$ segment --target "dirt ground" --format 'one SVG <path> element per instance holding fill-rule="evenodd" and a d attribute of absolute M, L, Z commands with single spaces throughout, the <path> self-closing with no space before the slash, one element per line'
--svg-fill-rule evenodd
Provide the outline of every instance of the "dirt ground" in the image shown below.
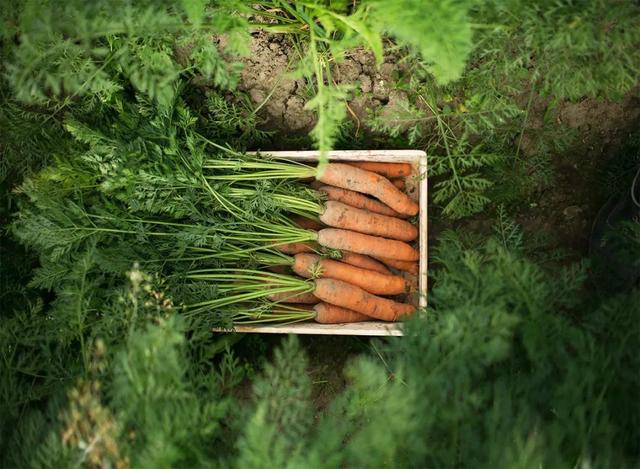
<path fill-rule="evenodd" d="M 537 230 L 555 235 L 561 245 L 574 250 L 581 255 L 587 254 L 592 223 L 598 211 L 605 201 L 603 197 L 603 184 L 604 176 L 611 161 L 620 151 L 632 132 L 637 131 L 640 117 L 640 88 L 630 91 L 622 101 L 609 101 L 586 98 L 578 102 L 560 102 L 555 110 L 555 120 L 559 126 L 563 125 L 576 134 L 567 150 L 554 154 L 552 159 L 555 181 L 551 189 L 542 194 L 537 204 L 523 211 L 520 221 L 528 232 Z M 532 150 L 528 147 L 527 132 L 535 135 L 535 130 L 541 126 L 546 107 L 546 99 L 539 99 L 532 109 L 523 141 L 522 150 L 525 156 L 532 156 Z"/>
<path fill-rule="evenodd" d="M 304 78 L 297 78 L 294 68 L 299 52 L 288 36 L 258 33 L 253 38 L 250 55 L 243 60 L 244 67 L 242 73 L 239 89 L 248 93 L 255 105 L 261 107 L 260 115 L 263 119 L 265 129 L 287 132 L 288 137 L 292 134 L 306 135 L 313 127 L 315 123 L 314 114 L 304 109 L 306 103 L 314 94 Z M 397 57 L 390 55 L 385 56 L 385 60 L 378 69 L 373 54 L 363 49 L 357 49 L 347 55 L 344 61 L 334 66 L 332 72 L 334 81 L 338 84 L 356 84 L 354 98 L 349 104 L 349 116 L 358 125 L 362 125 L 367 119 L 368 113 L 379 108 L 392 108 L 407 97 L 403 92 L 394 89 L 395 78 L 404 68 L 397 64 Z"/>

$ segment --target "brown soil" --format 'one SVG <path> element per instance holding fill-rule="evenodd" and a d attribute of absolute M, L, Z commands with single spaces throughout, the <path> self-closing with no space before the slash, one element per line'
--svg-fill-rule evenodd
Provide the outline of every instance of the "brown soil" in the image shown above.
<path fill-rule="evenodd" d="M 603 203 L 602 176 L 612 158 L 619 152 L 631 133 L 637 130 L 640 117 L 640 87 L 632 90 L 620 101 L 611 101 L 586 98 L 578 102 L 559 102 L 553 114 L 555 124 L 575 133 L 567 150 L 555 154 L 552 161 L 555 179 L 553 186 L 542 192 L 534 204 L 522 211 L 519 220 L 528 232 L 543 232 L 558 240 L 560 246 L 574 250 L 580 256 L 587 252 L 592 222 Z M 547 111 L 548 99 L 540 99 L 532 106 L 521 148 L 523 157 L 533 157 L 535 150 L 535 130 L 543 127 L 543 117 Z"/>
<path fill-rule="evenodd" d="M 261 32 L 255 34 L 252 40 L 250 56 L 242 60 L 243 68 L 239 89 L 248 93 L 254 104 L 261 107 L 259 114 L 263 120 L 265 129 L 287 132 L 287 136 L 307 134 L 315 124 L 315 115 L 304 108 L 306 102 L 314 95 L 304 78 L 297 78 L 292 68 L 297 60 L 297 51 L 287 36 Z M 383 114 L 407 100 L 406 93 L 396 89 L 396 78 L 403 68 L 395 64 L 396 57 L 388 54 L 380 67 L 376 67 L 373 54 L 363 49 L 356 49 L 348 54 L 342 62 L 334 65 L 332 72 L 334 81 L 338 84 L 355 84 L 354 96 L 349 105 L 349 114 L 357 126 L 366 121 L 369 113 L 379 108 Z"/>

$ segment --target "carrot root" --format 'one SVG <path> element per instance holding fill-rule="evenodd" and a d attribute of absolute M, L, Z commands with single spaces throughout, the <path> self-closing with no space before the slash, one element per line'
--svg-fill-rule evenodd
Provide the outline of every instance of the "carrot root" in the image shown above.
<path fill-rule="evenodd" d="M 412 172 L 412 168 L 410 164 L 406 163 L 371 162 L 353 162 L 349 165 L 365 170 L 377 173 L 388 178 L 396 178 L 409 176 Z"/>
<path fill-rule="evenodd" d="M 314 295 L 322 301 L 328 303 L 348 309 L 378 319 L 386 321 L 394 321 L 404 316 L 412 314 L 416 308 L 412 305 L 398 302 L 371 294 L 358 287 L 342 281 L 333 279 L 316 279 L 315 284 Z"/>
<path fill-rule="evenodd" d="M 419 267 L 417 262 L 408 262 L 395 259 L 391 259 L 386 257 L 375 257 L 380 261 L 390 267 L 416 275 L 419 273 Z"/>
<path fill-rule="evenodd" d="M 398 178 L 394 179 L 391 179 L 392 184 L 397 188 L 402 191 L 404 191 L 406 187 L 406 183 L 404 179 L 402 178 Z"/>
<path fill-rule="evenodd" d="M 405 242 L 344 230 L 332 228 L 326 228 L 317 232 L 317 239 L 320 245 L 333 249 L 345 250 L 376 257 L 383 257 L 406 261 L 416 261 L 419 257 L 419 252 Z"/>
<path fill-rule="evenodd" d="M 348 309 L 326 303 L 319 303 L 313 308 L 316 313 L 315 321 L 324 324 L 334 324 L 370 321 L 371 317 L 365 315 Z"/>
<path fill-rule="evenodd" d="M 340 202 L 353 207 L 388 216 L 400 218 L 406 218 L 406 216 L 397 212 L 380 201 L 373 199 L 363 194 L 346 189 L 327 185 L 323 185 L 318 188 L 319 192 L 324 192 L 327 196 L 328 200 Z"/>
<path fill-rule="evenodd" d="M 323 212 L 319 218 L 326 225 L 337 228 L 359 232 L 376 236 L 404 241 L 414 241 L 418 236 L 418 228 L 407 221 L 392 217 L 373 213 L 363 210 L 335 201 L 327 201 Z"/>
<path fill-rule="evenodd" d="M 342 256 L 338 261 L 348 264 L 365 269 L 377 272 L 384 274 L 391 275 L 391 271 L 382 263 L 370 257 L 365 255 L 347 251 L 341 251 Z"/>
<path fill-rule="evenodd" d="M 318 180 L 327 184 L 358 192 L 365 193 L 374 196 L 394 210 L 404 215 L 413 216 L 419 212 L 419 205 L 397 188 L 386 178 L 376 173 L 345 164 L 335 163 L 330 163 L 325 166 L 323 171 L 316 176 Z"/>
<path fill-rule="evenodd" d="M 295 260 L 292 268 L 295 273 L 304 278 L 312 278 L 316 277 L 337 279 L 359 287 L 368 292 L 379 295 L 395 295 L 410 292 L 410 284 L 403 277 L 394 275 L 387 275 L 357 267 L 330 259 L 324 259 L 316 255 L 303 253 L 295 256 Z"/>

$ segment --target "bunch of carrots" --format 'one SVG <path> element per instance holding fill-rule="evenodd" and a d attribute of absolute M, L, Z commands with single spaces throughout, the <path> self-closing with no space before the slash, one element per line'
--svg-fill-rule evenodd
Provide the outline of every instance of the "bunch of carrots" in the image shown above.
<path fill-rule="evenodd" d="M 403 163 L 329 163 L 318 166 L 297 162 L 241 154 L 230 151 L 231 155 L 207 159 L 197 173 L 194 185 L 185 187 L 211 197 L 207 214 L 194 207 L 195 217 L 160 216 L 152 219 L 139 217 L 134 213 L 87 214 L 82 226 L 76 222 L 72 228 L 60 228 L 139 238 L 141 232 L 153 243 L 157 256 L 142 262 L 169 272 L 167 279 L 179 291 L 203 293 L 186 295 L 181 303 L 186 315 L 211 314 L 225 324 L 277 323 L 314 320 L 320 323 L 344 323 L 371 320 L 395 321 L 413 313 L 416 308 L 405 300 L 416 290 L 419 253 L 412 244 L 419 236 L 418 229 L 408 220 L 418 214 L 420 208 L 403 190 L 403 182 L 412 172 L 411 165 Z M 251 200 L 260 196 L 267 198 L 270 209 L 258 214 L 250 213 Z M 171 247 L 176 236 L 183 240 L 196 239 L 174 255 Z"/>
<path fill-rule="evenodd" d="M 372 320 L 395 321 L 413 313 L 416 306 L 396 299 L 409 297 L 416 290 L 419 252 L 410 244 L 419 237 L 418 228 L 407 220 L 419 213 L 419 205 L 404 192 L 404 181 L 412 172 L 411 165 L 403 163 L 375 163 L 369 162 L 329 163 L 319 168 L 296 162 L 253 159 L 240 165 L 221 160 L 213 160 L 205 164 L 207 183 L 231 182 L 241 187 L 243 182 L 267 179 L 313 180 L 309 185 L 321 195 L 313 201 L 276 193 L 273 197 L 297 215 L 288 219 L 255 228 L 262 231 L 260 236 L 251 237 L 235 232 L 229 237 L 238 241 L 234 248 L 227 246 L 223 254 L 210 253 L 211 257 L 221 257 L 232 262 L 250 258 L 265 269 L 201 269 L 190 273 L 190 279 L 214 281 L 230 294 L 223 298 L 191 305 L 191 314 L 234 303 L 268 298 L 273 304 L 271 311 L 280 311 L 284 320 L 290 321 L 314 319 L 318 323 L 336 324 Z M 245 189 L 236 189 L 235 196 L 251 196 Z M 255 315 L 238 322 L 251 323 Z M 206 248 L 200 248 L 199 253 L 206 256 Z"/>

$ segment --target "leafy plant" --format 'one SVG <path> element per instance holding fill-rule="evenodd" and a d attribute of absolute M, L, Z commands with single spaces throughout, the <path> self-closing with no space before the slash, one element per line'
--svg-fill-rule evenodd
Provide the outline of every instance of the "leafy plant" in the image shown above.
<path fill-rule="evenodd" d="M 554 120 L 555 105 L 582 97 L 617 98 L 635 85 L 639 65 L 638 6 L 628 1 L 471 2 L 462 1 L 334 2 L 110 2 L 18 3 L 2 11 L 2 79 L 0 95 L 0 179 L 4 179 L 1 216 L 22 248 L 2 235 L 0 346 L 0 444 L 3 466 L 182 466 L 397 467 L 636 466 L 639 459 L 637 394 L 640 298 L 637 287 L 617 285 L 617 294 L 591 288 L 589 263 L 548 262 L 549 249 L 536 242 L 515 222 L 513 208 L 525 204 L 535 192 L 554 185 L 552 158 L 574 138 Z M 246 260 L 249 276 L 258 260 L 252 250 L 268 219 L 277 221 L 287 207 L 304 211 L 316 206 L 279 181 L 256 182 L 220 167 L 240 159 L 234 149 L 260 144 L 267 137 L 252 106 L 233 87 L 252 30 L 292 35 L 300 55 L 295 71 L 312 91 L 308 106 L 319 115 L 312 137 L 323 152 L 333 147 L 337 139 L 363 147 L 413 144 L 428 150 L 435 200 L 447 217 L 457 219 L 498 206 L 493 238 L 442 231 L 432 258 L 430 305 L 405 325 L 403 339 L 375 343 L 379 359 L 365 353 L 346 367 L 345 386 L 325 412 L 313 409 L 309 364 L 323 357 L 306 357 L 302 341 L 286 338 L 250 388 L 243 379 L 278 340 L 254 338 L 254 347 L 229 334 L 222 344 L 211 333 L 211 324 L 228 325 L 229 315 L 269 314 L 259 302 L 246 307 L 221 306 L 208 314 L 182 314 L 181 305 L 225 298 L 237 278 L 224 271 L 228 258 Z M 407 97 L 396 111 L 374 114 L 369 127 L 387 135 L 360 133 L 356 142 L 344 114 L 354 84 L 333 82 L 333 67 L 354 47 L 369 48 L 379 64 L 389 50 L 407 67 L 395 86 Z M 628 259 L 637 258 L 638 224 L 629 221 L 604 238 Z M 617 160 L 605 177 L 608 190 L 621 184 L 638 163 L 635 153 Z M 532 128 L 531 112 L 540 95 L 550 97 L 542 127 Z M 185 277 L 204 264 L 219 281 L 185 281 Z M 264 286 L 255 281 L 252 293 L 265 296 Z M 222 34 L 228 46 L 220 50 L 214 37 Z M 525 139 L 535 140 L 525 156 Z"/>
<path fill-rule="evenodd" d="M 165 105 L 172 101 L 175 89 L 174 84 L 181 73 L 201 73 L 221 86 L 233 85 L 235 79 L 233 67 L 229 70 L 222 66 L 221 56 L 207 34 L 216 33 L 229 33 L 234 40 L 229 41 L 229 53 L 246 53 L 246 25 L 238 15 L 231 14 L 237 6 L 231 3 L 210 7 L 203 3 L 183 2 L 189 21 L 184 21 L 171 4 L 159 4 L 155 2 L 138 2 L 134 5 L 126 2 L 114 1 L 88 3 L 79 1 L 68 2 L 63 6 L 25 2 L 17 15 L 17 24 L 5 34 L 19 34 L 20 44 L 13 50 L 13 57 L 8 67 L 8 77 L 18 100 L 56 105 L 58 111 L 74 102 L 78 97 L 86 97 L 95 104 L 108 101 L 130 84 L 137 90 Z M 174 57 L 174 49 L 178 44 L 186 46 L 188 53 L 183 57 L 184 65 L 178 63 Z"/>

